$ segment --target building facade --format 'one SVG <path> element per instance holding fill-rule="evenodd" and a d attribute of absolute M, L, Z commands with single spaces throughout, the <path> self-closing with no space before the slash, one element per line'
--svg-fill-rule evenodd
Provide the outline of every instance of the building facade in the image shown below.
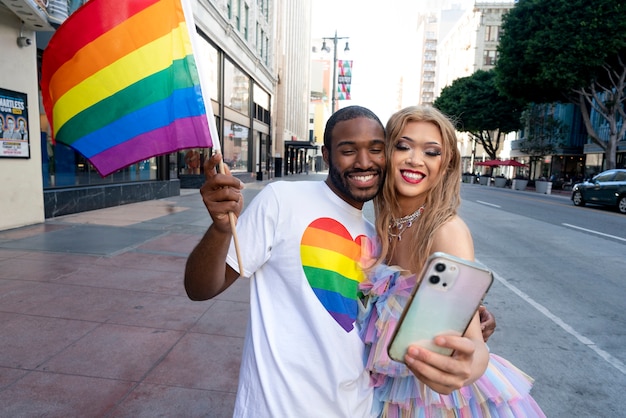
<path fill-rule="evenodd" d="M 224 160 L 234 174 L 243 180 L 267 178 L 274 174 L 272 155 L 272 125 L 273 103 L 277 83 L 275 51 L 276 3 L 269 0 L 197 0 L 194 15 L 202 43 L 200 57 L 205 59 L 210 81 L 210 95 L 221 141 Z M 177 159 L 178 172 L 182 187 L 198 187 L 203 181 L 203 173 L 186 170 L 186 162 L 179 152 Z M 208 154 L 208 150 L 197 149 L 202 162 Z"/>
<path fill-rule="evenodd" d="M 7 113 L 18 114 L 26 119 L 29 134 L 24 152 L 15 157 L 3 156 L 0 160 L 0 202 L 0 229 L 6 229 L 44 221 L 44 211 L 41 146 L 38 136 L 40 129 L 40 119 L 38 86 L 37 55 L 35 47 L 35 29 L 53 30 L 47 20 L 29 19 L 27 24 L 22 25 L 22 19 L 4 4 L 0 2 L 0 47 L 3 57 L 0 61 L 0 86 L 2 90 L 0 100 L 4 103 L 8 97 L 23 95 L 26 105 L 24 109 L 17 109 L 13 106 L 2 106 L 2 112 L 6 119 Z M 19 37 L 31 40 L 18 44 Z M 3 119 L 3 129 L 7 128 Z"/>
<path fill-rule="evenodd" d="M 191 0 L 199 43 L 196 59 L 201 61 L 225 161 L 235 175 L 248 182 L 282 175 L 285 171 L 284 163 L 279 169 L 285 150 L 283 142 L 292 140 L 305 141 L 308 133 L 307 119 L 309 66 L 309 32 L 301 29 L 306 22 L 306 11 L 286 0 Z M 179 194 L 181 187 L 198 188 L 203 182 L 202 163 L 212 150 L 206 149 L 190 149 L 145 160 L 102 178 L 83 156 L 66 146 L 52 143 L 46 116 L 41 105 L 38 83 L 43 52 L 56 28 L 85 1 L 0 0 L 0 44 L 4 59 L 0 61 L 0 95 L 9 99 L 17 98 L 28 104 L 21 118 L 28 131 L 26 146 L 15 147 L 16 157 L 2 155 L 0 159 L 0 176 L 3 180 L 0 209 L 4 215 L 0 219 L 0 230 L 42 222 L 45 218 Z M 19 119 L 0 114 L 4 126 L 4 119 Z M 281 27 L 276 22 L 280 19 L 287 20 Z"/>
<path fill-rule="evenodd" d="M 437 80 L 435 89 L 437 96 L 443 87 L 451 84 L 455 79 L 469 76 L 478 69 L 487 70 L 493 69 L 497 62 L 497 49 L 501 31 L 502 17 L 515 5 L 514 1 L 499 1 L 475 2 L 472 8 L 459 15 L 458 9 L 443 10 L 438 18 L 439 30 L 437 57 Z M 551 105 L 554 110 L 554 114 L 564 126 L 566 135 L 564 142 L 555 147 L 552 154 L 537 158 L 522 151 L 520 144 L 524 141 L 524 130 L 507 135 L 500 157 L 504 159 L 513 158 L 530 165 L 522 173 L 533 179 L 541 177 L 556 179 L 557 184 L 564 183 L 571 183 L 572 179 L 586 178 L 605 169 L 603 149 L 588 138 L 579 109 L 571 104 L 560 104 L 556 103 Z M 464 161 L 464 171 L 472 171 L 474 158 L 479 159 L 487 157 L 480 147 L 465 135 L 460 133 L 460 145 Z M 608 125 L 592 108 L 591 113 L 591 122 L 602 137 L 608 138 Z M 623 138 L 617 145 L 616 164 L 617 168 L 626 166 L 626 142 Z"/>
<path fill-rule="evenodd" d="M 276 42 L 278 46 L 276 53 L 277 67 L 276 105 L 274 110 L 275 130 L 275 138 L 276 144 L 274 157 L 277 172 L 287 175 L 307 170 L 316 148 L 311 142 L 309 135 L 309 119 L 310 61 L 311 51 L 310 47 L 311 35 L 311 0 L 298 1 L 300 2 L 286 1 L 277 2 L 277 10 L 278 14 Z"/>
<path fill-rule="evenodd" d="M 442 11 L 439 17 L 439 38 L 437 54 L 436 97 L 440 94 L 441 90 L 459 78 L 469 77 L 478 70 L 488 71 L 495 68 L 497 60 L 497 50 L 503 17 L 514 5 L 514 1 L 475 2 L 472 8 L 461 10 L 457 8 Z M 463 172 L 477 172 L 475 162 L 489 158 L 480 143 L 472 139 L 468 133 L 458 133 L 459 145 L 462 156 Z M 504 159 L 509 158 L 510 143 L 517 139 L 517 132 L 506 134 L 500 157 Z M 508 176 L 513 176 L 513 169 L 509 168 Z"/>

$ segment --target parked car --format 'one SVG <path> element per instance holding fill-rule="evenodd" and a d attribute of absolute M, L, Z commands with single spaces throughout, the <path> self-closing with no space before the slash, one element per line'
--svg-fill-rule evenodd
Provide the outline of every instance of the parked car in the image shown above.
<path fill-rule="evenodd" d="M 591 180 L 576 184 L 573 186 L 571 198 L 575 206 L 583 206 L 587 203 L 614 206 L 622 213 L 626 214 L 626 169 L 614 169 L 605 171 L 593 177 Z"/>

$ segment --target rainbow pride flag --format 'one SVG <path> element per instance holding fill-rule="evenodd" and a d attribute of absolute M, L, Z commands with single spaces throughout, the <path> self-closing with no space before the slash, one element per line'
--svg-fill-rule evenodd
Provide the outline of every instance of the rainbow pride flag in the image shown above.
<path fill-rule="evenodd" d="M 195 31 L 190 5 L 180 3 L 188 0 L 90 0 L 67 19 L 56 31 L 43 55 L 41 87 L 44 107 L 56 141 L 70 146 L 89 160 L 100 174 L 104 176 L 134 163 L 156 156 L 187 148 L 219 146 L 219 140 L 208 125 L 214 121 L 210 102 L 204 100 L 192 45 Z"/>

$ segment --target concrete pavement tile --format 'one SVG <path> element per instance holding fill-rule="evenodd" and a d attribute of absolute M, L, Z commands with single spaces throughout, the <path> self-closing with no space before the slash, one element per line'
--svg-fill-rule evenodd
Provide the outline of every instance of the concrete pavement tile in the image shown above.
<path fill-rule="evenodd" d="M 156 254 L 147 254 L 131 251 L 118 254 L 113 257 L 104 257 L 96 260 L 94 264 L 101 266 L 111 266 L 148 269 L 156 271 L 162 271 L 179 273 L 183 274 L 186 261 L 186 256 L 178 255 Z"/>
<path fill-rule="evenodd" d="M 230 301 L 237 302 L 250 302 L 250 278 L 239 278 L 225 291 L 219 295 L 214 298 L 220 300 Z"/>
<path fill-rule="evenodd" d="M 4 243 L 0 242 L 0 247 L 18 249 L 64 253 L 71 253 L 101 255 L 111 255 L 121 250 L 133 247 L 161 235 L 162 231 L 104 226 L 78 224 L 71 227 L 40 234 Z"/>
<path fill-rule="evenodd" d="M 69 374 L 133 381 L 140 381 L 180 339 L 182 332 L 142 327 L 134 327 L 111 324 L 103 324 L 62 352 L 40 366 L 40 370 Z"/>
<path fill-rule="evenodd" d="M 4 260 L 8 259 L 19 258 L 29 253 L 29 252 L 24 250 L 20 250 L 4 249 L 0 248 L 0 260 Z"/>
<path fill-rule="evenodd" d="M 152 218 L 153 219 L 144 220 L 141 224 L 146 225 L 151 225 L 155 227 L 160 226 L 160 227 L 185 223 L 191 218 L 194 219 L 197 215 L 197 213 L 189 213 L 192 212 L 197 212 L 198 209 L 184 205 L 177 204 L 176 206 L 177 210 L 167 214 L 167 216 L 163 216 Z M 208 212 L 204 208 L 204 212 L 208 217 Z M 140 224 L 136 224 L 133 226 L 138 226 Z M 200 201 L 203 206 L 201 199 Z"/>
<path fill-rule="evenodd" d="M 20 293 L 24 288 L 28 286 L 27 281 L 16 280 L 10 279 L 4 279 L 0 278 L 0 310 L 6 312 L 11 312 L 5 304 L 7 300 L 12 300 L 14 295 Z"/>
<path fill-rule="evenodd" d="M 21 315 L 4 312 L 0 312 L 0 361 L 0 365 L 6 367 L 19 368 L 32 370 L 62 351 L 94 329 L 98 324 L 89 322 L 66 319 L 48 318 L 39 316 Z"/>
<path fill-rule="evenodd" d="M 48 417 L 101 417 L 105 416 L 132 387 L 133 383 L 108 379 L 101 379 L 82 376 L 77 376 L 49 373 L 31 372 L 9 388 L 0 392 L 0 403 L 2 407 L 1 416 L 15 418 Z"/>
<path fill-rule="evenodd" d="M 184 234 L 192 235 L 197 237 L 197 242 L 203 236 L 212 222 L 205 208 L 202 212 L 199 210 L 193 211 L 196 217 L 189 217 L 190 213 L 185 213 L 185 217 L 180 219 L 178 223 L 165 222 L 163 219 L 163 224 L 167 225 L 167 229 L 172 232 L 178 232 Z M 138 225 L 136 226 L 139 227 L 142 225 L 154 227 L 152 222 Z"/>
<path fill-rule="evenodd" d="M 27 262 L 33 261 L 66 264 L 70 264 L 91 265 L 96 260 L 103 256 L 85 254 L 63 253 L 33 251 L 32 251 L 26 251 L 19 257 Z"/>
<path fill-rule="evenodd" d="M 111 266 L 105 268 L 101 266 L 85 266 L 72 273 L 57 279 L 55 283 L 71 284 L 112 289 L 130 290 L 140 292 L 177 296 L 186 296 L 183 280 L 183 269 L 176 274 L 171 272 L 147 269 L 140 266 L 134 268 Z M 149 265 L 149 257 L 146 257 L 146 264 Z"/>
<path fill-rule="evenodd" d="M 172 233 L 165 236 L 158 237 L 139 246 L 136 248 L 143 250 L 147 250 L 168 252 L 168 251 L 188 254 L 192 251 L 200 240 L 197 235 L 174 233 Z"/>
<path fill-rule="evenodd" d="M 0 294 L 0 304 L 3 311 L 58 318 L 66 318 L 103 323 L 110 319 L 115 314 L 128 308 L 137 305 L 137 292 L 122 290 L 100 288 L 53 283 L 33 282 L 20 282 L 20 284 L 12 286 L 9 293 Z"/>
<path fill-rule="evenodd" d="M 212 301 L 207 304 L 197 304 L 192 302 L 185 296 L 176 296 L 149 294 L 138 294 L 136 304 L 132 305 L 130 304 L 117 312 L 109 318 L 108 323 L 156 328 L 185 331 L 191 329 L 199 320 L 211 305 Z"/>
<path fill-rule="evenodd" d="M 67 228 L 70 226 L 66 225 L 46 223 L 43 223 L 34 225 L 18 228 L 2 231 L 0 231 L 0 242 L 1 242 L 19 239 L 35 236 L 44 233 Z"/>
<path fill-rule="evenodd" d="M 0 259 L 0 278 L 20 280 L 39 281 L 52 281 L 58 278 L 77 271 L 81 266 L 81 264 L 71 262 L 71 256 L 69 259 L 51 260 L 46 257 L 41 257 L 33 256 L 32 253 L 25 256 L 21 256 L 17 258 Z"/>
<path fill-rule="evenodd" d="M 12 368 L 0 367 L 0 391 L 4 390 L 7 387 L 13 384 L 28 373 L 30 373 L 26 370 Z"/>
<path fill-rule="evenodd" d="M 113 418 L 142 418 L 165 417 L 196 417 L 219 418 L 231 418 L 234 410 L 235 394 L 230 392 L 202 390 L 149 384 L 140 384 L 109 416 Z"/>
<path fill-rule="evenodd" d="M 128 204 L 85 212 L 63 216 L 54 219 L 69 223 L 117 226 L 129 226 L 138 223 L 161 217 L 186 210 L 186 208 L 177 206 L 175 201 L 165 199 L 159 199 Z"/>
<path fill-rule="evenodd" d="M 193 332 L 226 336 L 239 337 L 244 338 L 250 310 L 249 303 L 215 300 L 195 326 L 190 330 Z M 194 302 L 200 304 L 205 302 Z"/>
<path fill-rule="evenodd" d="M 243 338 L 191 333 L 187 333 L 168 354 L 163 361 L 146 376 L 144 383 L 150 383 L 189 388 L 223 391 L 232 393 L 236 392 L 243 345 Z"/>

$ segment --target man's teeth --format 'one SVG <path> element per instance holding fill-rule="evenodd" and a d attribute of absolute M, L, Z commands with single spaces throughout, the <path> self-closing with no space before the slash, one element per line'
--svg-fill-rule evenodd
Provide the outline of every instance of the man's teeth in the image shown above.
<path fill-rule="evenodd" d="M 353 176 L 353 179 L 360 182 L 366 182 L 372 179 L 374 176 L 370 174 L 370 175 Z"/>

